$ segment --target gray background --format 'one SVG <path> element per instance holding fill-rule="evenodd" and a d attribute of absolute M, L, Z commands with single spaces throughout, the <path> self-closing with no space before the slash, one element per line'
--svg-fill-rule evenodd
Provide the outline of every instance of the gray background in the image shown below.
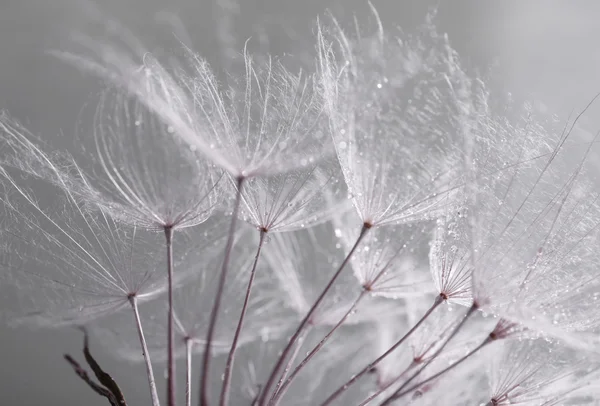
<path fill-rule="evenodd" d="M 496 62 L 500 82 L 514 93 L 542 100 L 559 114 L 566 115 L 584 105 L 600 88 L 600 52 L 598 20 L 600 9 L 599 2 L 523 1 L 482 2 L 474 1 L 441 2 L 439 9 L 440 30 L 447 31 L 454 45 L 473 65 L 484 69 Z M 80 0 L 0 0 L 0 109 L 7 109 L 33 131 L 55 142 L 69 142 L 80 106 L 89 99 L 99 84 L 44 52 L 55 49 L 69 49 L 69 34 L 78 31 L 89 33 L 89 19 Z M 227 43 L 239 52 L 247 37 L 271 39 L 262 46 L 276 53 L 310 51 L 315 16 L 330 7 L 339 18 L 350 18 L 353 12 L 366 15 L 368 9 L 364 1 L 274 0 L 108 0 L 98 3 L 105 13 L 116 18 L 143 39 L 168 37 L 169 27 L 154 23 L 166 15 L 178 15 L 189 32 L 194 47 L 216 63 L 227 61 L 225 51 Z M 69 352 L 80 358 L 81 335 L 76 331 L 33 331 L 0 327 L 0 405 L 102 405 L 106 404 L 76 378 L 62 358 L 62 353 Z M 131 405 L 146 404 L 146 383 L 142 365 L 132 366 L 115 360 L 95 345 L 97 357 L 123 387 Z M 422 20 L 427 4 L 421 1 L 373 0 L 386 25 L 414 25 Z M 11 304 L 0 298 L 0 307 L 9 308 Z M 158 367 L 157 376 L 162 386 L 162 368 Z M 239 3 L 239 12 L 230 7 Z"/>

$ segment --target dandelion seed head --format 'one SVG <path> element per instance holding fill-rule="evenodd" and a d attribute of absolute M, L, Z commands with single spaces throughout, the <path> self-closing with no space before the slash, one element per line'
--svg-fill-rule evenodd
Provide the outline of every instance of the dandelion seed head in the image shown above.
<path fill-rule="evenodd" d="M 590 163 L 598 136 L 583 131 L 579 115 L 566 123 L 542 103 L 499 92 L 493 75 L 477 76 L 452 48 L 448 35 L 438 32 L 435 10 L 410 32 L 384 27 L 372 4 L 373 28 L 362 29 L 359 17 L 351 30 L 338 21 L 317 27 L 317 73 L 291 70 L 283 58 L 251 54 L 252 39 L 226 65 L 240 68 L 220 72 L 195 51 L 179 26 L 180 52 L 152 53 L 125 28 L 111 21 L 101 39 L 77 38 L 80 52 L 55 54 L 107 81 L 97 103 L 83 108 L 77 134 L 82 150 L 57 151 L 6 114 L 0 113 L 0 293 L 14 308 L 3 310 L 2 317 L 36 326 L 92 325 L 97 339 L 121 359 L 143 361 L 130 306 L 137 302 L 153 361 L 169 358 L 164 239 L 158 230 L 179 230 L 167 244 L 174 254 L 175 357 L 184 357 L 190 345 L 194 356 L 216 357 L 230 350 L 254 260 L 259 261 L 233 370 L 230 404 L 253 404 L 290 337 L 297 337 L 282 364 L 288 374 L 305 357 L 312 358 L 278 402 L 291 405 L 318 404 L 338 386 L 345 391 L 335 403 L 354 404 L 366 394 L 381 404 L 405 383 L 412 384 L 401 401 L 415 406 L 453 403 L 486 406 L 514 404 L 591 404 L 598 395 L 598 334 L 600 195 L 596 190 Z M 219 284 L 219 269 L 229 268 L 209 354 L 202 354 Z M 229 229 L 234 230 L 232 256 L 222 256 Z M 401 345 L 373 367 L 367 366 L 402 338 Z M 212 368 L 214 382 L 224 382 L 227 374 Z M 296 335 L 295 327 L 310 309 L 311 314 Z M 356 384 L 347 381 L 367 365 Z"/>

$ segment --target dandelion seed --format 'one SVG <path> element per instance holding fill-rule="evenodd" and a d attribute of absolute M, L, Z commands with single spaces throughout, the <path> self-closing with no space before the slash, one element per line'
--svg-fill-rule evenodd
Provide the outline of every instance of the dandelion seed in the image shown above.
<path fill-rule="evenodd" d="M 219 201 L 219 189 L 216 185 L 220 176 L 203 161 L 196 158 L 193 153 L 188 153 L 183 145 L 170 135 L 168 127 L 138 102 L 115 92 L 103 96 L 94 118 L 94 142 L 102 175 L 108 181 L 101 184 L 102 190 L 108 199 L 113 200 L 111 214 L 118 218 L 151 228 L 162 230 L 166 227 L 178 229 L 194 226 L 203 222 L 209 217 Z"/>
<path fill-rule="evenodd" d="M 435 218 L 446 200 L 442 198 L 455 190 L 453 178 L 457 177 L 461 156 L 444 147 L 444 143 L 452 144 L 451 134 L 460 133 L 467 116 L 469 95 L 462 89 L 468 88 L 468 81 L 456 63 L 454 52 L 444 38 L 437 33 L 431 24 L 425 24 L 418 34 L 397 40 L 384 31 L 373 8 L 379 29 L 375 33 L 365 34 L 359 32 L 352 38 L 338 28 L 333 28 L 333 40 L 326 39 L 322 28 L 320 35 L 320 72 L 333 128 L 334 143 L 354 205 L 363 221 L 375 225 L 404 223 Z M 332 44 L 340 44 L 339 57 L 335 52 Z M 340 65 L 335 59 L 341 59 L 347 62 Z"/>
<path fill-rule="evenodd" d="M 472 290 L 472 281 L 471 277 L 473 269 L 470 246 L 470 234 L 468 230 L 468 222 L 460 218 L 456 219 L 453 213 L 439 220 L 436 227 L 429 255 L 431 273 L 438 293 L 449 303 L 454 303 L 463 306 L 469 306 L 473 303 Z"/>
<path fill-rule="evenodd" d="M 520 342 L 516 341 L 506 342 L 501 350 L 497 351 L 490 364 L 489 370 L 491 393 L 490 404 L 499 406 L 532 402 L 537 402 L 541 404 L 546 401 L 556 402 L 567 397 L 574 391 L 584 386 L 586 382 L 585 378 L 590 372 L 589 366 L 592 366 L 592 371 L 598 371 L 597 361 L 587 360 L 580 354 L 546 343 L 542 340 Z"/>
<path fill-rule="evenodd" d="M 264 230 L 268 233 L 290 231 L 311 227 L 329 220 L 333 214 L 340 211 L 347 210 L 347 202 L 340 197 L 345 193 L 345 188 L 340 184 L 338 168 L 332 163 L 323 162 L 321 166 L 314 165 L 301 170 L 289 171 L 285 173 L 263 178 L 255 178 L 247 180 L 242 195 L 242 207 L 240 216 L 259 230 Z"/>
<path fill-rule="evenodd" d="M 545 334 L 556 335 L 577 345 L 589 345 L 589 339 L 583 333 L 578 339 L 576 332 L 593 331 L 597 321 L 587 309 L 587 300 L 594 296 L 571 291 L 574 286 L 594 286 L 596 278 L 587 267 L 597 263 L 594 251 L 591 247 L 597 236 L 597 195 L 581 197 L 579 193 L 588 188 L 584 182 L 574 183 L 581 169 L 576 169 L 564 184 L 550 185 L 542 182 L 556 181 L 556 175 L 546 171 L 520 206 L 516 215 L 511 215 L 502 235 L 486 238 L 494 244 L 479 250 L 485 254 L 480 257 L 474 276 L 476 294 L 485 309 Z M 555 318 L 563 320 L 560 329 L 556 329 Z M 509 297 L 506 292 L 514 292 Z M 569 337 L 568 331 L 575 333 Z"/>
<path fill-rule="evenodd" d="M 264 62 L 255 62 L 253 57 L 244 50 L 245 74 L 240 78 L 230 77 L 230 83 L 221 86 L 207 62 L 184 44 L 185 57 L 177 62 L 175 57 L 165 64 L 149 54 L 130 32 L 121 27 L 117 32 L 121 36 L 110 43 L 100 43 L 83 39 L 79 40 L 93 56 L 89 57 L 57 52 L 61 57 L 126 89 L 172 128 L 175 135 L 236 178 L 271 175 L 301 168 L 303 162 L 316 162 L 323 156 L 327 156 L 330 143 L 326 118 L 323 112 L 323 97 L 318 84 L 311 75 L 302 72 L 294 73 L 286 69 L 282 63 L 269 59 Z M 140 63 L 145 69 L 139 70 Z"/>
<path fill-rule="evenodd" d="M 166 279 L 155 273 L 158 262 L 156 257 L 149 255 L 154 238 L 140 230 L 119 225 L 105 215 L 90 213 L 79 207 L 64 190 L 54 188 L 55 198 L 63 199 L 64 208 L 56 210 L 49 203 L 35 200 L 32 194 L 20 184 L 17 174 L 11 176 L 6 169 L 0 168 L 0 172 L 10 193 L 2 202 L 11 213 L 10 231 L 16 238 L 16 251 L 26 255 L 22 268 L 14 270 L 15 279 L 21 281 L 22 298 L 29 302 L 29 307 L 24 307 L 21 312 L 32 314 L 14 321 L 49 327 L 70 324 L 81 325 L 104 315 L 119 311 L 129 304 L 129 295 L 134 294 L 143 302 L 166 289 Z M 29 182 L 36 184 L 33 178 L 27 178 Z M 31 289 L 31 294 L 24 293 Z M 43 303 L 36 303 L 38 299 Z"/>

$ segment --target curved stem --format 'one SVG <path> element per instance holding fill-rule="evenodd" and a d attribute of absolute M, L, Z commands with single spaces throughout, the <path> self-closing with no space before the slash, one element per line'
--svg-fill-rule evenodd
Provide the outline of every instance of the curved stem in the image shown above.
<path fill-rule="evenodd" d="M 271 372 L 259 399 L 259 405 L 264 406 L 271 387 L 274 384 L 276 377 L 293 347 L 304 329 L 306 327 L 319 306 L 341 273 L 360 243 L 371 227 L 371 224 L 365 223 L 362 227 L 359 236 L 354 245 L 340 266 L 326 286 L 298 327 L 286 346 Z"/>
<path fill-rule="evenodd" d="M 434 380 L 456 367 L 476 353 L 482 348 L 494 340 L 489 336 L 475 348 L 468 353 L 457 361 L 437 373 L 413 386 L 403 391 L 398 390 L 389 398 L 392 400 L 396 400 L 413 391 L 423 385 Z"/>
<path fill-rule="evenodd" d="M 152 404 L 154 406 L 160 406 L 160 403 L 158 395 L 154 376 L 153 369 L 144 334 L 142 326 L 136 297 L 133 294 L 129 299 L 135 316 L 136 324 L 139 338 L 142 349 L 142 354 L 144 358 L 151 394 Z"/>
<path fill-rule="evenodd" d="M 359 295 L 352 304 L 343 316 L 325 336 L 307 355 L 294 370 L 289 377 L 273 397 L 271 402 L 275 403 L 280 397 L 284 395 L 287 389 L 297 375 L 303 368 L 319 351 L 329 339 L 346 320 L 360 302 L 366 295 L 368 291 L 363 289 Z"/>
<path fill-rule="evenodd" d="M 274 393 L 277 395 L 279 392 L 284 381 L 287 377 L 290 370 L 294 362 L 298 355 L 303 343 L 305 338 L 310 331 L 307 327 L 302 333 L 297 341 L 295 349 L 286 365 L 286 366 L 276 386 Z M 278 402 L 275 403 L 278 404 Z"/>
<path fill-rule="evenodd" d="M 266 230 L 261 230 L 258 247 L 250 274 L 250 276 L 241 312 L 232 343 L 228 356 L 224 373 L 224 379 L 221 392 L 220 402 L 220 406 L 224 406 L 227 405 L 228 397 L 231 381 L 232 368 L 236 350 L 248 306 L 253 284 L 255 277 L 257 264 L 260 256 L 266 234 Z"/>
<path fill-rule="evenodd" d="M 186 350 L 186 406 L 191 406 L 191 389 L 192 367 L 192 357 L 193 341 L 189 338 L 185 340 Z"/>
<path fill-rule="evenodd" d="M 228 269 L 234 238 L 236 228 L 237 218 L 240 206 L 242 189 L 244 181 L 243 176 L 236 179 L 237 189 L 230 227 L 227 240 L 215 298 L 211 312 L 203 356 L 203 364 L 201 373 L 200 392 L 200 406 L 208 406 L 210 401 L 208 400 L 210 360 L 211 356 L 211 347 L 218 314 L 224 290 Z"/>
<path fill-rule="evenodd" d="M 478 308 L 477 304 L 473 304 L 469 309 L 458 325 L 457 325 L 449 336 L 440 347 L 435 352 L 430 358 L 428 362 L 420 368 L 400 386 L 393 395 L 387 398 L 380 406 L 384 406 L 389 404 L 395 400 L 394 396 L 397 394 L 402 393 L 404 388 L 419 375 L 425 369 L 430 365 L 432 361 L 436 359 L 438 355 L 442 352 L 447 345 L 462 328 L 466 322 L 470 317 Z"/>
<path fill-rule="evenodd" d="M 167 329 L 168 335 L 168 365 L 167 388 L 167 400 L 168 406 L 175 406 L 176 402 L 175 371 L 174 342 L 174 318 L 173 295 L 173 252 L 172 248 L 173 230 L 171 226 L 164 228 L 165 239 L 166 243 L 167 253 L 168 288 L 168 325 Z"/>
<path fill-rule="evenodd" d="M 416 324 L 399 340 L 383 354 L 365 367 L 348 381 L 340 387 L 321 404 L 321 406 L 326 406 L 330 404 L 335 400 L 360 378 L 370 371 L 380 362 L 390 354 L 404 342 L 407 338 L 411 336 L 413 332 L 417 330 L 421 325 L 433 312 L 442 302 L 443 300 L 441 296 L 437 296 L 433 304 Z"/>

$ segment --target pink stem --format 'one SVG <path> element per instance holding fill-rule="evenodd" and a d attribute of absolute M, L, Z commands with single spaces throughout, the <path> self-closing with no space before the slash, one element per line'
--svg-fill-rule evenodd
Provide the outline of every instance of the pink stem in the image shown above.
<path fill-rule="evenodd" d="M 274 392 L 276 395 L 279 392 L 284 381 L 287 377 L 290 370 L 294 362 L 298 355 L 303 343 L 305 337 L 306 337 L 310 330 L 306 329 L 299 338 L 297 342 L 293 353 L 285 367 L 284 371 L 279 380 Z"/>
<path fill-rule="evenodd" d="M 395 400 L 394 397 L 396 393 L 397 394 L 402 393 L 403 389 L 412 381 L 425 369 L 430 365 L 432 361 L 436 359 L 438 355 L 442 352 L 447 345 L 462 328 L 466 322 L 470 317 L 478 308 L 477 304 L 474 303 L 469 309 L 458 325 L 457 325 L 449 336 L 439 348 L 435 352 L 424 366 L 419 369 L 409 378 L 396 390 L 395 394 L 386 399 L 380 406 L 388 405 Z"/>
<path fill-rule="evenodd" d="M 416 324 L 399 340 L 383 354 L 365 367 L 361 371 L 340 387 L 321 404 L 321 406 L 326 406 L 330 404 L 342 394 L 353 384 L 359 379 L 374 368 L 375 366 L 390 354 L 404 342 L 407 338 L 411 336 L 413 332 L 417 330 L 420 326 L 442 302 L 443 300 L 441 296 L 437 296 L 433 304 Z"/>
<path fill-rule="evenodd" d="M 244 181 L 244 177 L 239 177 L 236 181 L 237 190 L 231 222 L 222 265 L 219 277 L 219 281 L 214 302 L 212 307 L 203 356 L 203 362 L 200 387 L 200 406 L 209 406 L 209 401 L 208 397 L 209 393 L 209 378 L 211 351 L 211 347 L 215 328 L 219 310 L 224 290 L 233 243 L 236 228 L 237 218 L 240 206 L 242 189 Z"/>
<path fill-rule="evenodd" d="M 250 276 L 242 309 L 233 340 L 227 360 L 224 375 L 224 381 L 222 387 L 220 401 L 220 406 L 224 406 L 227 405 L 229 392 L 231 381 L 232 368 L 234 360 L 235 354 L 246 313 L 252 289 L 253 282 L 255 278 L 256 270 L 257 265 L 266 234 L 266 230 L 261 230 L 259 242 L 252 269 L 251 270 Z"/>
<path fill-rule="evenodd" d="M 346 320 L 365 296 L 368 291 L 363 289 L 359 295 L 347 311 L 339 321 L 300 363 L 294 370 L 289 377 L 283 384 L 278 392 L 272 397 L 271 403 L 275 403 L 280 397 L 284 395 L 286 390 L 303 367 L 314 357 L 330 338 Z"/>
<path fill-rule="evenodd" d="M 463 362 L 476 353 L 482 348 L 494 340 L 488 336 L 485 340 L 474 349 L 458 360 L 441 371 L 437 373 L 417 384 L 403 391 L 397 390 L 394 394 L 390 396 L 389 400 L 392 401 L 398 399 L 411 392 L 423 385 L 436 379 L 442 375 L 448 372 Z"/>
<path fill-rule="evenodd" d="M 185 342 L 186 348 L 186 406 L 191 406 L 191 390 L 192 368 L 192 357 L 193 341 L 188 337 Z"/>
<path fill-rule="evenodd" d="M 360 234 L 352 248 L 338 269 L 308 312 L 289 341 L 278 360 L 271 373 L 263 390 L 259 399 L 259 406 L 265 406 L 271 386 L 274 384 L 278 373 L 305 327 L 306 327 L 319 306 L 337 279 L 364 237 L 372 226 L 371 224 L 365 223 L 362 228 Z"/>
<path fill-rule="evenodd" d="M 158 395 L 154 376 L 153 369 L 142 325 L 137 302 L 137 299 L 135 295 L 131 295 L 129 298 L 135 317 L 139 340 L 142 347 L 142 354 L 144 358 L 147 373 L 151 394 L 152 406 L 160 406 L 160 403 Z"/>
<path fill-rule="evenodd" d="M 168 406 L 175 406 L 176 402 L 175 371 L 174 342 L 174 317 L 173 294 L 173 252 L 172 247 L 173 231 L 172 227 L 168 226 L 164 228 L 164 230 L 167 252 L 168 287 L 168 344 L 168 358 L 167 395 L 167 402 Z"/>

